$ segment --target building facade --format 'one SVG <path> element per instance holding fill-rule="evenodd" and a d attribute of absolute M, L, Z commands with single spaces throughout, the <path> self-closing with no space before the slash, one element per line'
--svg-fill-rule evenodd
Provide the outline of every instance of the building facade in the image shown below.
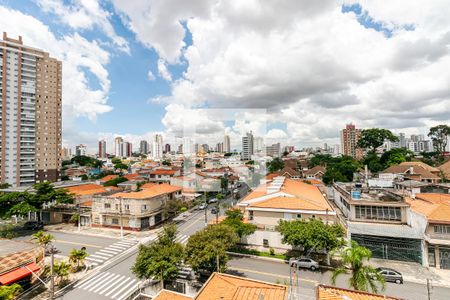
<path fill-rule="evenodd" d="M 224 137 L 223 146 L 222 144 L 223 148 L 222 151 L 226 153 L 230 153 L 231 151 L 231 146 L 230 139 L 229 135 L 225 135 Z"/>
<path fill-rule="evenodd" d="M 143 140 L 139 142 L 141 143 L 140 144 L 139 153 L 143 154 L 147 154 L 149 151 L 149 146 L 147 141 Z"/>
<path fill-rule="evenodd" d="M 341 150 L 343 155 L 350 156 L 356 159 L 361 159 L 363 156 L 363 150 L 358 148 L 357 147 L 358 140 L 360 139 L 362 130 L 361 129 L 357 129 L 354 124 L 347 124 L 345 130 L 344 128 L 341 132 Z"/>
<path fill-rule="evenodd" d="M 161 134 L 157 134 L 155 135 L 154 136 L 152 146 L 152 157 L 155 159 L 162 159 L 163 155 L 163 137 Z"/>
<path fill-rule="evenodd" d="M 247 132 L 246 136 L 242 137 L 242 159 L 245 160 L 250 160 L 252 155 L 254 154 L 254 140 L 252 132 L 248 133 Z"/>
<path fill-rule="evenodd" d="M 115 145 L 114 149 L 115 149 L 114 153 L 116 157 L 123 157 L 123 145 L 122 147 L 123 142 L 123 138 L 119 137 L 117 137 L 115 138 L 114 147 Z"/>
<path fill-rule="evenodd" d="M 78 156 L 85 156 L 86 154 L 87 149 L 85 145 L 81 144 L 75 147 L 75 155 Z"/>
<path fill-rule="evenodd" d="M 107 157 L 106 150 L 106 141 L 104 140 L 100 140 L 98 143 L 98 157 L 101 158 L 105 158 Z"/>
<path fill-rule="evenodd" d="M 36 182 L 47 181 L 56 181 L 60 178 L 61 162 L 61 139 L 62 63 L 44 51 L 30 47 L 24 45 L 21 37 L 16 40 L 8 37 L 4 32 L 3 37 L 0 41 L 0 102 L 1 121 L 0 140 L 0 183 L 8 183 L 13 186 L 30 185 Z"/>

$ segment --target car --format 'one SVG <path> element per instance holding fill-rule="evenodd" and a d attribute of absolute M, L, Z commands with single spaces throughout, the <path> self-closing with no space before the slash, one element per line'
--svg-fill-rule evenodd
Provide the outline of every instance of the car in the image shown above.
<path fill-rule="evenodd" d="M 291 266 L 297 266 L 297 268 L 304 268 L 309 269 L 313 271 L 319 268 L 319 263 L 310 258 L 298 258 L 300 259 L 292 260 L 291 262 Z"/>
<path fill-rule="evenodd" d="M 24 224 L 24 228 L 28 230 L 40 230 L 44 228 L 44 226 L 43 222 L 37 221 L 29 221 Z"/>
<path fill-rule="evenodd" d="M 213 199 L 209 199 L 208 202 L 208 203 L 212 204 L 210 203 L 217 203 L 218 201 L 218 199 L 216 198 L 211 198 Z"/>
<path fill-rule="evenodd" d="M 211 210 L 212 215 L 213 214 L 217 214 L 218 213 L 218 209 L 215 207 L 214 206 Z"/>
<path fill-rule="evenodd" d="M 200 203 L 202 204 L 198 205 L 197 209 L 200 210 L 205 210 L 207 208 L 207 204 L 205 203 Z"/>
<path fill-rule="evenodd" d="M 241 187 L 241 183 L 237 183 L 236 187 L 239 187 L 237 188 Z"/>
<path fill-rule="evenodd" d="M 380 267 L 376 269 L 384 278 L 386 282 L 393 282 L 399 284 L 403 284 L 403 278 L 401 273 L 393 269 L 389 268 L 384 268 Z"/>

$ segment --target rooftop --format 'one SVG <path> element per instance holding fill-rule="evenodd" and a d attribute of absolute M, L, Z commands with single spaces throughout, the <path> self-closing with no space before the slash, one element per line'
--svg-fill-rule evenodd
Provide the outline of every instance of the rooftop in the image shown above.
<path fill-rule="evenodd" d="M 24 251 L 31 250 L 40 246 L 31 242 L 25 241 L 20 241 L 5 239 L 0 239 L 0 245 L 1 243 L 0 252 L 0 257 L 12 255 L 10 254 L 20 252 Z"/>
<path fill-rule="evenodd" d="M 117 198 L 121 197 L 127 199 L 145 199 L 152 198 L 158 196 L 175 192 L 183 190 L 182 188 L 168 184 L 156 184 L 148 183 L 141 186 L 142 190 L 137 192 L 125 192 L 117 193 L 109 197 Z"/>
<path fill-rule="evenodd" d="M 396 298 L 388 296 L 358 291 L 340 288 L 334 286 L 318 285 L 317 288 L 317 300 L 401 300 L 401 298 Z"/>
<path fill-rule="evenodd" d="M 267 300 L 283 300 L 287 299 L 288 293 L 287 287 L 283 285 L 267 283 L 266 282 L 249 279 L 221 273 L 213 273 L 194 299 L 199 300 L 258 300 L 262 299 Z"/>
<path fill-rule="evenodd" d="M 423 193 L 415 195 L 415 199 L 408 198 L 407 201 L 410 205 L 412 210 L 426 217 L 429 222 L 436 223 L 441 223 L 450 224 L 450 194 Z"/>

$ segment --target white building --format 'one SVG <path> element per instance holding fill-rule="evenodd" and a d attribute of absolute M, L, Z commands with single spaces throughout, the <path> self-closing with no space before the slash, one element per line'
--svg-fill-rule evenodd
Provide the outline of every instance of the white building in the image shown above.
<path fill-rule="evenodd" d="M 78 156 L 84 156 L 86 155 L 86 151 L 87 149 L 85 145 L 81 144 L 79 145 L 77 145 L 75 149 L 76 149 L 75 151 L 75 155 Z"/>
<path fill-rule="evenodd" d="M 223 148 L 223 152 L 227 153 L 231 152 L 230 139 L 231 138 L 227 135 L 224 136 Z"/>
<path fill-rule="evenodd" d="M 255 137 L 253 143 L 254 153 L 260 153 L 264 151 L 265 149 L 264 139 L 261 137 Z"/>
<path fill-rule="evenodd" d="M 242 155 L 241 155 L 243 160 L 250 160 L 252 155 L 254 154 L 254 140 L 252 132 L 248 133 L 247 132 L 246 136 L 242 137 Z"/>
<path fill-rule="evenodd" d="M 152 157 L 155 159 L 161 159 L 163 156 L 163 137 L 161 134 L 157 134 L 155 135 L 154 135 L 152 147 Z"/>
<path fill-rule="evenodd" d="M 114 149 L 115 149 L 114 153 L 116 157 L 123 157 L 123 138 L 119 137 L 116 137 L 114 146 L 115 145 Z"/>

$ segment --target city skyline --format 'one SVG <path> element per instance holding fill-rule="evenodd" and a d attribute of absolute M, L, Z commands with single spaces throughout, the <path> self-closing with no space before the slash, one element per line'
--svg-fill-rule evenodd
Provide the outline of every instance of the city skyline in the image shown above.
<path fill-rule="evenodd" d="M 183 122 L 189 107 L 268 108 L 267 134 L 297 146 L 319 146 L 326 142 L 331 145 L 339 143 L 339 129 L 352 122 L 361 128 L 381 127 L 408 134 L 427 134 L 426 129 L 441 122 L 448 113 L 449 91 L 444 82 L 423 80 L 423 76 L 434 78 L 448 78 L 449 55 L 445 50 L 446 44 L 442 37 L 448 26 L 445 16 L 448 9 L 432 2 L 429 10 L 421 11 L 419 2 L 404 7 L 393 5 L 389 11 L 374 3 L 355 4 L 346 2 L 342 5 L 326 0 L 319 6 L 301 4 L 302 10 L 296 9 L 295 4 L 275 7 L 254 2 L 247 7 L 236 4 L 199 2 L 188 10 L 175 10 L 168 4 L 157 5 L 150 11 L 151 0 L 132 7 L 119 0 L 100 3 L 93 1 L 90 7 L 80 2 L 44 1 L 0 1 L 0 27 L 15 39 L 20 35 L 33 46 L 43 49 L 63 62 L 63 145 L 71 148 L 80 143 L 86 144 L 90 153 L 95 151 L 99 139 L 112 139 L 119 135 L 137 145 L 140 140 L 150 140 L 154 133 L 174 134 Z M 247 130 L 256 131 L 258 124 L 216 124 L 210 120 L 198 120 L 207 125 L 204 131 L 218 140 L 226 132 L 235 144 Z M 245 10 L 262 12 L 250 22 L 237 12 Z M 147 11 L 156 25 L 145 28 L 140 11 Z M 228 25 L 233 20 L 233 25 L 220 40 L 214 39 L 222 31 L 221 21 Z M 232 79 L 241 63 L 246 69 L 236 82 Z M 285 15 L 283 23 L 270 17 L 274 11 Z M 285 36 L 287 47 L 277 48 L 280 36 Z M 321 41 L 312 48 L 305 42 L 310 39 Z M 336 28 L 335 37 L 328 36 L 328 27 Z M 277 81 L 278 74 L 288 75 L 286 82 Z M 266 35 L 278 27 L 279 35 Z M 251 88 L 252 82 L 261 82 L 259 87 Z M 167 13 L 167 18 L 160 18 L 160 13 Z M 310 78 L 323 78 L 319 83 Z M 317 30 L 305 30 L 312 25 Z M 260 64 L 263 60 L 274 64 Z M 240 24 L 245 30 L 236 30 Z M 233 45 L 225 41 L 234 39 Z M 408 55 L 401 55 L 408 49 Z"/>

